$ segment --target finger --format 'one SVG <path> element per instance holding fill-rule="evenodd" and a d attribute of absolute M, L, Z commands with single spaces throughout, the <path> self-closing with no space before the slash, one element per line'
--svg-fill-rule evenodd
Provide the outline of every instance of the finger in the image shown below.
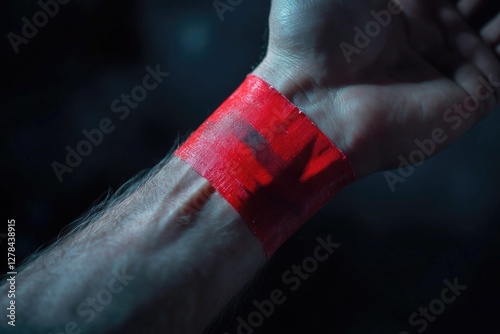
<path fill-rule="evenodd" d="M 461 0 L 457 2 L 457 7 L 459 11 L 465 19 L 469 20 L 470 19 L 477 14 L 480 10 L 484 8 L 488 0 Z"/>
<path fill-rule="evenodd" d="M 487 78 L 491 76 L 498 78 L 500 74 L 500 62 L 496 55 L 490 47 L 484 43 L 477 33 L 469 27 L 454 6 L 446 3 L 438 11 L 437 15 L 447 41 L 450 46 L 459 56 L 464 58 L 471 66 L 467 66 L 461 67 L 457 73 L 457 83 L 462 85 L 469 95 L 474 96 L 476 91 L 479 77 Z M 498 89 L 496 89 L 494 95 L 483 103 L 480 114 L 484 115 L 496 106 L 498 101 Z"/>
<path fill-rule="evenodd" d="M 478 31 L 482 29 L 485 24 L 498 14 L 500 10 L 500 1 L 482 0 L 460 0 L 456 6 L 456 7 L 462 16 L 474 30 Z"/>
<path fill-rule="evenodd" d="M 498 14 L 489 22 L 488 22 L 480 32 L 480 34 L 483 39 L 486 43 L 492 47 L 496 47 L 500 42 L 500 14 Z"/>

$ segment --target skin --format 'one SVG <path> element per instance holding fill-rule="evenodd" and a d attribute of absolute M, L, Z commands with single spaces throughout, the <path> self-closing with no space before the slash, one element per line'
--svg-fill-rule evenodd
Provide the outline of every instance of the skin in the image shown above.
<path fill-rule="evenodd" d="M 346 1 L 314 0 L 310 1 L 273 1 L 270 22 L 270 42 L 267 56 L 256 72 L 277 88 L 308 115 L 349 158 L 359 179 L 377 171 L 398 167 L 398 155 L 408 156 L 415 148 L 415 138 L 429 138 L 433 129 L 450 127 L 443 119 L 444 112 L 470 95 L 474 96 L 478 84 L 477 77 L 492 75 L 496 81 L 500 81 L 498 38 L 500 31 L 500 18 L 490 23 L 486 22 L 481 31 L 483 38 L 470 28 L 466 20 L 482 2 L 461 0 L 457 7 L 444 0 L 401 1 L 402 13 L 392 16 L 391 23 L 379 33 L 359 55 L 354 54 L 350 65 L 338 46 L 344 41 L 354 46 L 354 26 L 363 29 L 367 23 L 374 20 L 369 11 L 387 9 L 388 0 L 360 0 Z M 459 129 L 447 133 L 450 138 L 439 149 L 450 145 L 498 104 L 498 88 L 496 94 L 484 101 Z"/>
<path fill-rule="evenodd" d="M 100 212 L 85 219 L 67 236 L 20 268 L 16 281 L 16 333 L 61 333 L 148 332 L 191 333 L 201 332 L 254 275 L 266 261 L 265 253 L 256 238 L 229 204 L 189 166 L 173 156 L 158 166 L 144 179 L 121 196 L 110 201 Z M 484 23 L 478 33 L 469 29 L 468 20 L 480 10 L 483 0 L 462 0 L 456 6 L 444 1 L 401 1 L 404 11 L 392 17 L 392 23 L 381 31 L 361 53 L 353 55 L 349 64 L 338 46 L 343 42 L 353 43 L 353 26 L 363 27 L 371 19 L 370 11 L 387 8 L 387 1 L 284 0 L 271 2 L 269 53 L 253 73 L 264 78 L 304 111 L 349 158 L 359 178 L 380 170 L 397 166 L 399 155 L 409 155 L 414 148 L 414 138 L 428 138 L 435 128 L 451 129 L 443 117 L 444 111 L 474 94 L 480 75 L 500 80 L 499 48 L 500 34 L 499 14 L 493 21 Z M 449 138 L 439 149 L 450 144 L 497 105 L 498 90 L 486 100 L 456 129 L 447 133 Z M 8 285 L 0 286 L 0 307 L 7 307 Z M 120 289 L 116 277 L 116 271 L 125 273 L 127 279 Z M 3 320 L 0 325 L 1 332 L 13 331 Z M 112 301 L 104 303 L 106 292 L 111 291 Z"/>

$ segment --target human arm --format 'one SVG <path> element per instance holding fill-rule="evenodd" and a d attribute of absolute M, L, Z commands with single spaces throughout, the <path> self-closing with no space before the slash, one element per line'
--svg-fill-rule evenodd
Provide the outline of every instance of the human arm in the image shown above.
<path fill-rule="evenodd" d="M 116 331 L 190 333 L 201 332 L 225 305 L 245 284 L 265 261 L 265 255 L 259 243 L 229 204 L 214 191 L 209 184 L 180 159 L 173 157 L 163 165 L 156 168 L 151 175 L 120 198 L 111 201 L 101 215 L 86 220 L 86 226 L 82 226 L 25 266 L 18 274 L 16 282 L 17 317 L 15 333 L 80 333 L 99 333 Z M 1 287 L 2 307 L 6 305 L 7 285 Z"/>
<path fill-rule="evenodd" d="M 207 182 L 193 174 L 193 178 L 186 177 L 182 171 L 189 168 L 178 161 L 170 161 L 165 168 L 163 176 L 131 193 L 129 198 L 120 206 L 107 209 L 104 215 L 28 265 L 19 275 L 19 301 L 32 299 L 31 307 L 26 302 L 18 308 L 29 315 L 33 325 L 41 329 L 44 322 L 51 321 L 59 326 L 46 328 L 59 332 L 69 319 L 84 320 L 88 316 L 71 315 L 86 298 L 93 297 L 113 279 L 112 269 L 137 268 L 137 273 L 128 269 L 126 273 L 134 277 L 121 293 L 113 295 L 113 301 L 100 313 L 89 324 L 94 332 L 104 331 L 114 325 L 130 328 L 137 323 L 143 331 L 157 331 L 164 329 L 179 332 L 198 332 L 230 297 L 249 279 L 265 259 L 253 236 L 223 199 L 214 194 L 213 205 L 208 205 L 190 219 L 183 219 L 182 207 L 199 196 L 207 186 Z M 386 167 L 393 167 L 398 154 L 409 154 L 415 138 L 424 137 L 436 127 L 444 127 L 443 112 L 457 101 L 463 101 L 474 89 L 474 74 L 464 75 L 473 69 L 469 62 L 456 67 L 456 81 L 436 70 L 420 71 L 428 67 L 416 57 L 411 59 L 417 70 L 408 65 L 409 76 L 386 78 L 392 64 L 389 51 L 378 57 L 377 46 L 386 46 L 391 51 L 405 52 L 407 36 L 389 43 L 382 33 L 362 54 L 369 61 L 375 55 L 376 62 L 366 66 L 348 65 L 338 48 L 339 41 L 352 39 L 351 25 L 363 24 L 364 18 L 351 22 L 335 22 L 340 35 L 332 39 L 331 52 L 325 40 L 310 38 L 314 31 L 324 32 L 324 28 L 312 26 L 310 31 L 298 31 L 295 37 L 281 37 L 279 24 L 271 27 L 271 46 L 267 57 L 254 73 L 264 78 L 301 108 L 350 159 L 359 177 Z M 296 23 L 299 15 L 309 14 L 320 21 L 323 15 L 331 11 L 332 17 L 344 17 L 343 7 L 323 7 L 319 16 L 314 6 L 307 9 L 293 2 L 275 2 L 273 19 L 279 21 L 284 10 L 278 10 L 279 6 L 299 6 L 287 9 Z M 478 114 L 464 120 L 463 127 L 452 133 L 456 138 L 496 104 L 492 97 L 482 104 Z M 306 29 L 309 22 L 319 23 L 305 17 L 303 24 L 281 22 L 283 33 L 296 26 Z M 288 52 L 286 46 L 272 47 L 291 39 L 295 48 Z M 331 54 L 334 60 L 340 55 L 340 62 L 325 58 L 325 54 Z M 411 94 L 418 94 L 426 99 L 413 99 Z M 323 60 L 326 68 L 315 68 Z M 492 74 L 499 70 L 494 66 L 489 66 Z M 421 100 L 429 105 L 421 110 Z M 348 14 L 355 11 L 351 8 L 345 8 Z M 365 7 L 367 14 L 373 8 Z M 205 272 L 198 268 L 211 268 Z M 242 246 L 245 250 L 233 250 Z"/>

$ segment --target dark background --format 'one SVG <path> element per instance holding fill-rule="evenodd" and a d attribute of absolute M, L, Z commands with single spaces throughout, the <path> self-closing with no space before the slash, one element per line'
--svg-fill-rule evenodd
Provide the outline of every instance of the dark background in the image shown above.
<path fill-rule="evenodd" d="M 71 1 L 60 8 L 58 14 L 15 54 L 6 36 L 8 32 L 20 33 L 22 16 L 30 17 L 41 8 L 34 1 L 5 0 L 0 14 L 2 66 L 0 110 L 2 117 L 2 226 L 0 233 L 6 233 L 7 219 L 17 219 L 17 262 L 54 240 L 65 226 L 141 170 L 152 167 L 165 156 L 177 138 L 193 130 L 230 94 L 258 62 L 264 51 L 269 5 L 267 1 L 244 1 L 220 20 L 210 0 L 185 1 L 127 0 Z M 285 289 L 287 298 L 255 333 L 398 333 L 404 330 L 417 333 L 407 322 L 411 314 L 440 296 L 445 279 L 467 285 L 468 289 L 427 328 L 426 333 L 500 333 L 500 272 L 497 267 L 500 256 L 500 114 L 497 110 L 452 147 L 418 167 L 413 175 L 391 192 L 382 174 L 377 174 L 351 185 L 280 249 L 248 291 L 238 298 L 211 327 L 210 333 L 236 333 L 238 315 L 245 318 L 253 311 L 252 301 L 267 299 L 273 289 Z M 83 139 L 82 130 L 93 130 L 107 116 L 117 127 L 71 174 L 64 174 L 64 182 L 59 182 L 51 166 L 53 161 L 64 162 L 67 145 L 74 147 Z M 281 280 L 281 275 L 293 265 L 312 255 L 317 236 L 325 238 L 330 234 L 342 246 L 292 294 Z M 171 75 L 122 122 L 111 112 L 110 105 L 113 100 L 142 82 L 146 67 L 157 64 Z M 5 247 L 5 234 L 0 239 Z"/>

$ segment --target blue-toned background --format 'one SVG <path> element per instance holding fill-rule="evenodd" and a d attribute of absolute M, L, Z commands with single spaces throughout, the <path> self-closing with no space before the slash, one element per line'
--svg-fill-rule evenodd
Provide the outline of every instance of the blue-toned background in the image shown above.
<path fill-rule="evenodd" d="M 19 260 L 54 240 L 66 225 L 80 216 L 97 201 L 142 170 L 154 166 L 172 147 L 176 139 L 195 129 L 236 87 L 259 61 L 265 50 L 268 1 L 244 0 L 221 19 L 214 8 L 211 0 L 183 1 L 130 0 L 70 1 L 32 38 L 15 53 L 7 37 L 8 32 L 20 33 L 23 15 L 30 18 L 41 8 L 35 1 L 4 1 L 0 16 L 2 43 L 0 109 L 2 117 L 2 223 L 15 218 L 18 226 L 17 255 Z M 500 289 L 500 112 L 499 109 L 452 147 L 427 162 L 393 192 L 389 188 L 382 173 L 376 174 L 347 188 L 284 246 L 269 263 L 250 289 L 213 326 L 211 333 L 237 333 L 238 317 L 247 318 L 255 309 L 253 301 L 267 299 L 273 289 L 285 290 L 287 299 L 254 333 L 416 333 L 419 328 L 408 324 L 409 315 L 440 297 L 445 278 L 452 282 L 455 277 L 468 288 L 433 321 L 429 321 L 426 333 L 499 333 Z M 95 129 L 104 118 L 109 118 L 115 127 L 71 173 L 65 173 L 60 183 L 51 165 L 55 161 L 64 163 L 67 145 L 73 148 L 85 138 L 81 131 Z M 326 238 L 329 234 L 341 247 L 292 293 L 282 279 L 282 274 L 312 254 L 318 237 Z M 113 101 L 142 83 L 147 66 L 154 67 L 171 74 L 122 120 L 111 106 Z M 6 227 L 1 227 L 0 238 L 4 247 Z"/>

